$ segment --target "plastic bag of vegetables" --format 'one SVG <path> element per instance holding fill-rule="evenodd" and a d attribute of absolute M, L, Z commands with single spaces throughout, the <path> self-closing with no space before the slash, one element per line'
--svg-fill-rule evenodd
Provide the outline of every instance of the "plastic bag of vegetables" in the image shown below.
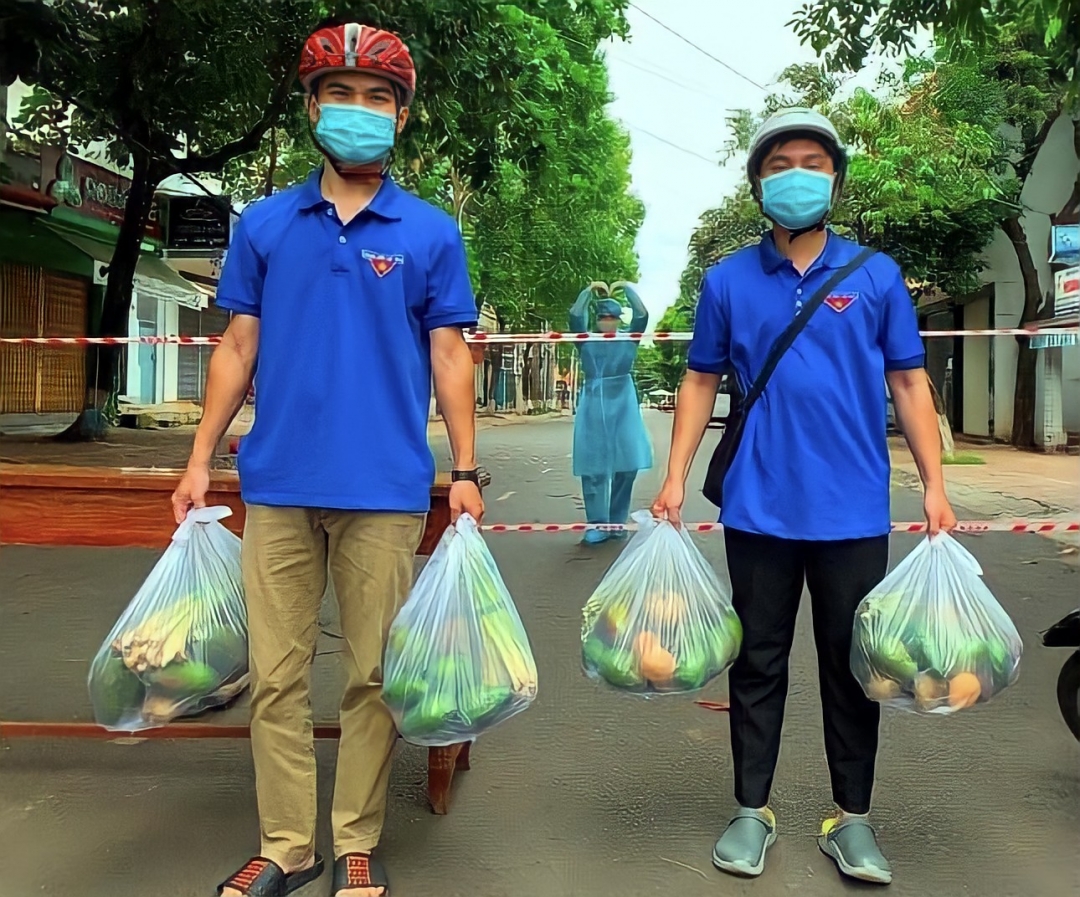
<path fill-rule="evenodd" d="M 171 720 L 230 702 L 248 683 L 248 639 L 247 616 L 241 587 L 240 540 L 219 522 L 233 513 L 226 506 L 192 510 L 173 535 L 172 541 L 105 640 L 91 666 L 88 682 L 96 722 L 112 730 L 133 731 L 162 725 Z"/>
<path fill-rule="evenodd" d="M 851 662 L 853 673 L 871 699 L 894 707 L 923 713 L 948 714 L 986 701 L 1016 681 L 1023 644 L 1014 624 L 984 583 L 979 562 L 952 536 L 942 533 L 925 539 L 860 603 L 855 617 Z"/>
<path fill-rule="evenodd" d="M 584 608 L 582 635 L 583 664 L 586 672 L 624 690 L 641 693 L 687 692 L 699 689 L 726 669 L 736 659 L 742 640 L 742 626 L 732 606 L 730 592 L 693 543 L 687 531 L 642 511 L 632 516 L 640 528 L 607 573 Z"/>
<path fill-rule="evenodd" d="M 474 519 L 465 514 L 444 535 L 390 629 L 384 664 L 383 700 L 391 712 L 401 735 L 409 742 L 424 746 L 443 746 L 469 741 L 527 708 L 537 693 L 537 670 L 525 630 L 512 600 Z"/>

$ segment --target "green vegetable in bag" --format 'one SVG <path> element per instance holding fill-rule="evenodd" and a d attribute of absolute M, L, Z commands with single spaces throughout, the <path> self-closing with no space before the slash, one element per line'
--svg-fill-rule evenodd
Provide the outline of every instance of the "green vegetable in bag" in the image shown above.
<path fill-rule="evenodd" d="M 423 746 L 442 746 L 468 741 L 526 708 L 535 697 L 537 673 L 530 647 L 518 614 L 474 521 L 465 514 L 445 534 L 390 629 L 384 661 L 383 699 L 404 739 Z"/>
<path fill-rule="evenodd" d="M 138 713 L 145 699 L 146 687 L 139 677 L 128 669 L 120 655 L 112 654 L 97 671 L 90 681 L 90 695 L 96 721 L 101 725 L 110 728 L 118 728 Z"/>

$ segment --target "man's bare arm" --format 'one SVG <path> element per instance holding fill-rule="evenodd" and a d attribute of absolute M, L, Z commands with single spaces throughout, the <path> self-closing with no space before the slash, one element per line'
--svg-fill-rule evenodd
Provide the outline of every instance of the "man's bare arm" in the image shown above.
<path fill-rule="evenodd" d="M 181 522 L 191 508 L 204 506 L 209 483 L 210 464 L 217 446 L 242 405 L 251 384 L 257 359 L 260 327 L 259 318 L 247 315 L 234 315 L 211 359 L 205 393 L 203 415 L 197 431 L 187 470 L 171 499 L 177 522 Z"/>
<path fill-rule="evenodd" d="M 478 467 L 475 443 L 475 407 L 474 366 L 472 355 L 460 328 L 437 328 L 431 332 L 431 357 L 436 399 L 445 423 L 455 470 L 470 471 Z M 452 483 L 450 495 L 451 515 L 454 520 L 463 513 L 469 514 L 478 522 L 482 519 L 484 508 L 479 486 L 467 481 Z"/>

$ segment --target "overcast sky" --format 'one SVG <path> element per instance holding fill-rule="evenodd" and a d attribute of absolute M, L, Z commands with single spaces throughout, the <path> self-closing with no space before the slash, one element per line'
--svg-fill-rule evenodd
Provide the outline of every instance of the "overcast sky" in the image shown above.
<path fill-rule="evenodd" d="M 646 205 L 646 219 L 638 239 L 642 294 L 655 322 L 677 297 L 679 279 L 687 260 L 687 244 L 702 212 L 719 204 L 744 175 L 741 157 L 721 167 L 722 149 L 729 136 L 726 119 L 732 109 L 759 108 L 767 92 L 750 82 L 770 88 L 787 65 L 816 61 L 814 51 L 801 45 L 787 23 L 805 0 L 677 0 L 638 0 L 627 12 L 632 31 L 629 42 L 613 42 L 606 51 L 614 100 L 610 112 L 629 129 L 633 151 L 633 189 Z M 742 74 L 743 78 L 686 43 L 643 13 L 651 15 Z M 873 80 L 868 72 L 859 82 Z"/>

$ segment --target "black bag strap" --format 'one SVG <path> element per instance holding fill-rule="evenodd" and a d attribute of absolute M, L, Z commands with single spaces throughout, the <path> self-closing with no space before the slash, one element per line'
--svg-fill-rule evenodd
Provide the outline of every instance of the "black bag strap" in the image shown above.
<path fill-rule="evenodd" d="M 810 318 L 837 285 L 865 263 L 877 250 L 865 246 L 850 262 L 838 270 L 817 290 L 813 294 L 793 320 L 773 344 L 764 365 L 741 404 L 743 413 L 747 413 L 763 392 L 767 383 L 781 359 L 807 324 Z"/>

